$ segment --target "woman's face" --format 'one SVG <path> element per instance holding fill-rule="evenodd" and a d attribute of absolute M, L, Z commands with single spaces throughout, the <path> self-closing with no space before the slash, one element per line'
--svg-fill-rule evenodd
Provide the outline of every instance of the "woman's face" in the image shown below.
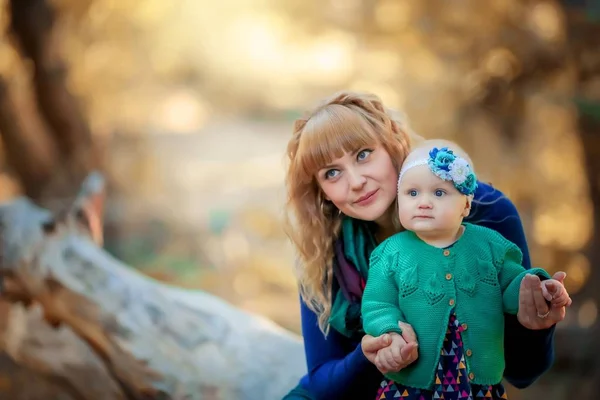
<path fill-rule="evenodd" d="M 377 221 L 382 217 L 386 218 L 386 213 L 397 197 L 397 182 L 398 172 L 388 152 L 380 144 L 369 147 L 361 148 L 353 153 L 347 152 L 341 157 L 335 160 L 317 172 L 317 180 L 327 200 L 331 201 L 338 209 L 346 215 L 357 219 L 369 221 Z"/>

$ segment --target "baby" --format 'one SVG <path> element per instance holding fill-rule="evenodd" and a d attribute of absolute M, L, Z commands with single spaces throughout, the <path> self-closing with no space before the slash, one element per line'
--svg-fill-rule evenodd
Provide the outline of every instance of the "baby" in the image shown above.
<path fill-rule="evenodd" d="M 366 333 L 375 336 L 389 333 L 394 337 L 402 333 L 398 326 L 398 320 L 411 324 L 419 339 L 419 359 L 399 372 L 385 374 L 390 381 L 383 392 L 402 395 L 402 399 L 475 398 L 481 393 L 487 398 L 507 399 L 501 382 L 504 369 L 504 313 L 518 314 L 520 281 L 529 273 L 541 277 L 544 296 L 555 307 L 567 306 L 571 301 L 562 283 L 552 278 L 541 268 L 527 270 L 521 265 L 522 254 L 519 248 L 494 230 L 464 222 L 470 211 L 478 180 L 467 157 L 460 157 L 449 147 L 436 148 L 427 143 L 411 151 L 400 172 L 398 183 L 398 211 L 401 224 L 406 229 L 382 242 L 372 253 L 369 274 L 362 301 L 363 326 Z M 379 351 L 397 355 L 403 342 L 392 339 L 392 345 Z"/>

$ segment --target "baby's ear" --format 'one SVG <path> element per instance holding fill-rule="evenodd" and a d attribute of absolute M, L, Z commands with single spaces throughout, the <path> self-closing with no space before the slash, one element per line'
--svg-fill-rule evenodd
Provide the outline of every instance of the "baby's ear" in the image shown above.
<path fill-rule="evenodd" d="M 467 217 L 469 216 L 471 209 L 472 201 L 473 197 L 471 196 L 467 196 L 466 198 L 465 207 L 463 210 L 462 216 L 466 218 Z"/>

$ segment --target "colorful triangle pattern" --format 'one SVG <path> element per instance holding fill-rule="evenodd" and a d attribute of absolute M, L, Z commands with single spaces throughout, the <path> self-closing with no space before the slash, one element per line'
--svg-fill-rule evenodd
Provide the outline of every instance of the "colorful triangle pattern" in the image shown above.
<path fill-rule="evenodd" d="M 471 382 L 468 378 L 467 364 L 465 360 L 462 336 L 463 329 L 455 314 L 451 314 L 437 368 L 432 390 L 424 390 L 401 385 L 389 380 L 383 381 L 376 399 L 381 400 L 493 400 L 508 400 L 506 392 L 501 384 L 491 385 L 478 385 Z"/>

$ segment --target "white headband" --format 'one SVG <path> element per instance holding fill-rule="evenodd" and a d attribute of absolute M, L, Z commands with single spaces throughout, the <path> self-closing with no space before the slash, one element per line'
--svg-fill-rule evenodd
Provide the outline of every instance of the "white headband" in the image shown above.
<path fill-rule="evenodd" d="M 404 174 L 409 170 L 415 167 L 423 165 L 428 165 L 428 159 L 426 158 L 422 158 L 424 159 L 419 159 L 409 163 L 403 165 L 400 172 L 398 180 L 398 184 L 399 184 Z"/>
<path fill-rule="evenodd" d="M 418 166 L 427 165 L 434 174 L 443 180 L 452 182 L 456 189 L 463 194 L 469 196 L 473 196 L 477 186 L 477 178 L 471 167 L 466 159 L 456 155 L 451 150 L 446 147 L 439 149 L 434 147 L 429 153 L 429 157 L 419 159 L 403 165 L 399 174 L 398 183 L 398 190 L 402 179 L 406 172 L 411 169 Z"/>

